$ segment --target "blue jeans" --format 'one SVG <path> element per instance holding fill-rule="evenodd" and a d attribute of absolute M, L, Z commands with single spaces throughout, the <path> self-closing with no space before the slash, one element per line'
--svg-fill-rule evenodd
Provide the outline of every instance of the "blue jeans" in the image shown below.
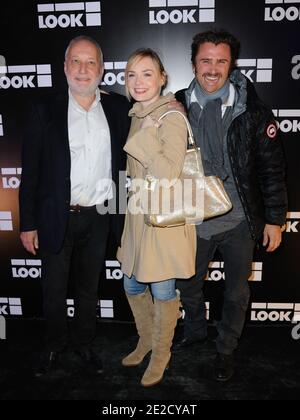
<path fill-rule="evenodd" d="M 172 279 L 160 282 L 152 283 L 147 284 L 138 282 L 134 276 L 128 278 L 125 274 L 124 279 L 124 286 L 125 292 L 129 295 L 138 295 L 144 293 L 147 289 L 149 287 L 154 298 L 163 301 L 167 301 L 176 299 L 177 295 L 175 287 L 176 280 Z"/>

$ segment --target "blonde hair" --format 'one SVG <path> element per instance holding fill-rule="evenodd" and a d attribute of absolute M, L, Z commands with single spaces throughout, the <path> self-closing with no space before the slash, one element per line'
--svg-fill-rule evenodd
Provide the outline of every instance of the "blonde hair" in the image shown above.
<path fill-rule="evenodd" d="M 133 99 L 132 98 L 129 92 L 127 84 L 128 77 L 128 73 L 129 73 L 133 65 L 144 58 L 151 58 L 156 65 L 161 75 L 165 78 L 165 82 L 163 88 L 162 86 L 162 90 L 167 86 L 168 78 L 168 77 L 163 64 L 158 54 L 153 50 L 149 48 L 141 48 L 143 49 L 139 49 L 132 54 L 129 58 L 127 64 L 125 72 L 125 77 L 126 85 L 125 87 L 126 91 L 126 95 L 129 100 Z"/>

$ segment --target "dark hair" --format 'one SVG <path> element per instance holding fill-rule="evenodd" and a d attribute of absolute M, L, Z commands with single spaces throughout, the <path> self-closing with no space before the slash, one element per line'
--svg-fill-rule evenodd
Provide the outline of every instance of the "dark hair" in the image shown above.
<path fill-rule="evenodd" d="M 239 57 L 241 45 L 237 38 L 228 32 L 224 30 L 218 30 L 214 29 L 206 32 L 199 33 L 193 38 L 193 42 L 191 47 L 192 51 L 192 62 L 194 66 L 196 63 L 196 57 L 199 51 L 200 46 L 205 43 L 212 43 L 218 45 L 222 43 L 226 44 L 230 47 L 231 53 L 231 70 L 233 70 L 235 66 L 236 61 Z"/>

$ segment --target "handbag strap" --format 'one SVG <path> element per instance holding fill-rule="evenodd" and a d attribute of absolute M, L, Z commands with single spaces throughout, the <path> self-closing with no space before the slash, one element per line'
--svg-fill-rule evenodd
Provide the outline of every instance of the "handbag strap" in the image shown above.
<path fill-rule="evenodd" d="M 158 122 L 159 122 L 168 115 L 173 114 L 179 114 L 184 120 L 186 124 L 188 131 L 188 139 L 189 145 L 195 148 L 196 148 L 196 144 L 191 126 L 187 118 L 182 112 L 175 110 L 169 110 L 161 116 L 158 120 Z"/>

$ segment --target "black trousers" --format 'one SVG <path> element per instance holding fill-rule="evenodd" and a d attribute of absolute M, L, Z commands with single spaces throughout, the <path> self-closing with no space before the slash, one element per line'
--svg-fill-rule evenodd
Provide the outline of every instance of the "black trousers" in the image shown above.
<path fill-rule="evenodd" d="M 109 230 L 109 215 L 98 215 L 96 208 L 92 208 L 79 213 L 70 213 L 69 222 L 65 239 L 62 249 L 58 254 L 51 254 L 47 252 L 41 252 L 43 268 L 42 278 L 44 315 L 47 322 L 47 333 L 46 342 L 48 351 L 58 351 L 63 349 L 68 341 L 68 330 L 66 301 L 70 277 L 70 273 L 75 273 L 75 315 L 73 325 L 72 343 L 75 348 L 82 349 L 90 347 L 94 341 L 96 326 L 96 309 L 98 297 L 98 289 L 100 276 L 104 263 L 106 252 Z"/>
<path fill-rule="evenodd" d="M 191 280 L 177 280 L 177 286 L 181 293 L 181 301 L 185 310 L 184 333 L 186 338 L 204 338 L 207 334 L 206 310 L 203 289 L 204 283 L 208 270 L 209 263 L 212 261 L 216 250 L 220 252 L 224 260 L 225 278 L 225 288 L 222 318 L 217 327 L 218 332 L 217 345 L 217 352 L 224 354 L 231 355 L 238 345 L 244 325 L 250 297 L 250 291 L 248 280 L 252 271 L 252 265 L 255 243 L 250 234 L 247 222 L 243 222 L 234 229 L 225 233 L 214 236 L 209 240 L 198 238 L 198 244 L 196 274 Z"/>

